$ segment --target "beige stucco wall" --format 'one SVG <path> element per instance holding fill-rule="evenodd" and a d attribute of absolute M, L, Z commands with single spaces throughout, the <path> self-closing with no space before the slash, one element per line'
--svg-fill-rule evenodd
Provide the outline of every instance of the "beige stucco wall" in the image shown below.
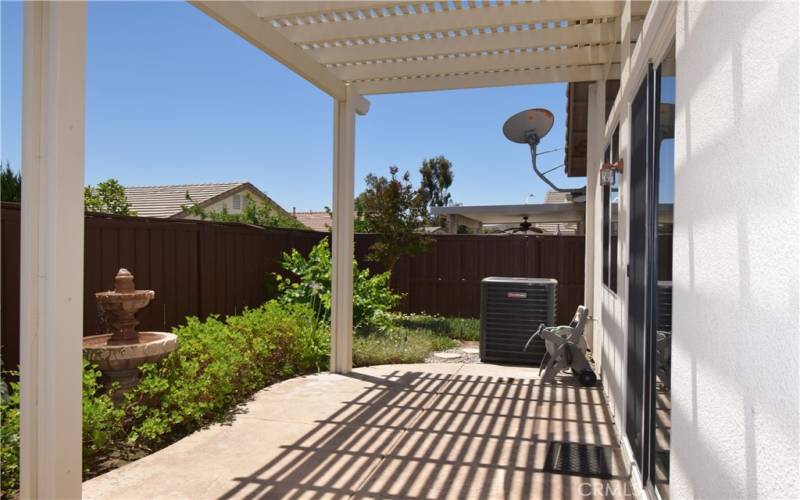
<path fill-rule="evenodd" d="M 797 498 L 800 493 L 800 305 L 800 178 L 798 166 L 800 155 L 800 5 L 795 2 L 684 2 L 677 9 L 676 82 L 674 271 L 673 276 L 672 409 L 672 461 L 670 466 L 672 498 Z"/>

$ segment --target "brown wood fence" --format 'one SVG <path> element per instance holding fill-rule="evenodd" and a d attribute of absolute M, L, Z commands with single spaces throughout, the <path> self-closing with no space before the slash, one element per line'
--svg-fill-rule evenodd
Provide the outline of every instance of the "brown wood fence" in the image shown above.
<path fill-rule="evenodd" d="M 280 269 L 280 254 L 294 247 L 305 254 L 328 233 L 311 231 L 262 228 L 238 224 L 88 214 L 85 220 L 84 335 L 96 333 L 98 328 L 94 292 L 113 288 L 113 276 L 120 267 L 126 267 L 135 275 L 137 288 L 156 290 L 155 300 L 138 314 L 141 330 L 167 330 L 183 323 L 187 316 L 205 317 L 211 314 L 236 314 L 246 307 L 257 306 L 269 298 L 268 278 Z M 558 322 L 567 322 L 583 297 L 584 237 L 530 236 L 436 235 L 429 251 L 416 257 L 400 259 L 392 275 L 392 287 L 406 295 L 400 310 L 407 312 L 425 312 L 449 316 L 478 317 L 480 309 L 479 285 L 482 278 L 488 276 L 514 276 L 555 278 L 559 281 L 558 300 Z M 3 203 L 0 218 L 2 225 L 0 320 L 4 369 L 16 367 L 19 357 L 19 299 L 20 213 L 18 204 Z M 356 238 L 356 258 L 377 272 L 377 265 L 364 261 L 374 235 L 358 234 Z"/>

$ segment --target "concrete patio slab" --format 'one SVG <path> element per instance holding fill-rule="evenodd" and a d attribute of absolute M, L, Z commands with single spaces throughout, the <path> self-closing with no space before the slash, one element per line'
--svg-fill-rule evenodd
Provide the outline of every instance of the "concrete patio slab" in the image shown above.
<path fill-rule="evenodd" d="M 326 373 L 289 380 L 260 391 L 231 423 L 212 425 L 156 453 L 84 483 L 83 496 L 90 499 L 183 498 L 431 498 L 511 498 L 622 497 L 631 492 L 614 439 L 611 422 L 600 390 L 575 387 L 567 378 L 552 385 L 541 385 L 536 369 L 482 364 L 443 363 L 439 364 L 397 365 L 362 368 L 347 376 Z M 610 480 L 544 472 L 545 459 L 550 441 L 566 441 L 614 445 Z"/>

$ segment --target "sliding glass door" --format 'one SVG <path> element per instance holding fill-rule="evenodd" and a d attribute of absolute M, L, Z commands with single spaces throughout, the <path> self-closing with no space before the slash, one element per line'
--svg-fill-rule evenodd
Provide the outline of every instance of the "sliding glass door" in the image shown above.
<path fill-rule="evenodd" d="M 647 213 L 648 173 L 653 171 L 648 150 L 652 143 L 649 139 L 653 117 L 648 113 L 652 109 L 653 69 L 649 69 L 632 103 L 630 154 L 629 216 L 628 303 L 627 368 L 626 433 L 638 466 L 644 475 L 646 468 L 645 463 L 647 455 L 645 430 L 647 377 L 646 372 L 648 368 L 646 342 L 647 273 Z"/>
<path fill-rule="evenodd" d="M 652 485 L 663 499 L 669 496 L 670 379 L 672 324 L 671 307 L 672 285 L 672 217 L 674 202 L 673 144 L 675 88 L 674 55 L 671 49 L 659 67 L 650 66 L 632 103 L 630 152 L 629 222 L 627 374 L 626 432 L 635 460 L 645 485 Z"/>
<path fill-rule="evenodd" d="M 654 196 L 657 209 L 654 222 L 655 232 L 653 273 L 656 277 L 655 284 L 654 309 L 651 328 L 654 332 L 655 352 L 654 373 L 650 381 L 655 400 L 654 409 L 654 422 L 653 449 L 654 453 L 652 481 L 661 498 L 669 498 L 670 433 L 671 425 L 671 356 L 672 334 L 672 264 L 674 193 L 674 122 L 675 100 L 675 68 L 673 47 L 659 66 L 656 75 L 657 124 L 655 146 L 655 188 Z"/>

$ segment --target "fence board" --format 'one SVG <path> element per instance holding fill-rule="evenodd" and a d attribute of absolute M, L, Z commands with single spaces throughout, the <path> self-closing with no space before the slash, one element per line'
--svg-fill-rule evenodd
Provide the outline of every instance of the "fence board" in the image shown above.
<path fill-rule="evenodd" d="M 19 359 L 20 341 L 19 337 L 20 307 L 19 295 L 20 285 L 20 210 L 3 210 L 0 216 L 0 243 L 2 247 L 0 254 L 0 286 L 2 286 L 2 292 L 0 296 L 0 343 L 2 350 L 2 366 L 4 370 L 16 369 Z"/>
<path fill-rule="evenodd" d="M 113 287 L 113 278 L 119 267 L 126 267 L 135 275 L 137 288 L 156 290 L 154 302 L 139 313 L 140 330 L 167 330 L 184 323 L 186 316 L 228 315 L 241 312 L 243 308 L 258 306 L 269 298 L 267 278 L 279 270 L 282 253 L 294 248 L 305 254 L 328 233 L 282 229 L 268 229 L 238 224 L 88 214 L 85 220 L 84 335 L 99 333 L 94 293 Z M 418 256 L 401 258 L 394 268 L 390 286 L 405 295 L 399 311 L 470 317 L 478 317 L 480 312 L 480 279 L 489 276 L 550 277 L 559 280 L 558 322 L 567 322 L 583 297 L 584 238 L 580 237 L 554 236 L 435 235 L 429 249 Z M 2 203 L 2 251 L 0 262 L 2 293 L 2 321 L 3 367 L 10 369 L 16 367 L 19 357 L 19 204 Z M 367 266 L 374 272 L 380 272 L 380 265 L 365 260 L 375 235 L 357 234 L 355 244 L 355 255 L 361 266 Z"/>

